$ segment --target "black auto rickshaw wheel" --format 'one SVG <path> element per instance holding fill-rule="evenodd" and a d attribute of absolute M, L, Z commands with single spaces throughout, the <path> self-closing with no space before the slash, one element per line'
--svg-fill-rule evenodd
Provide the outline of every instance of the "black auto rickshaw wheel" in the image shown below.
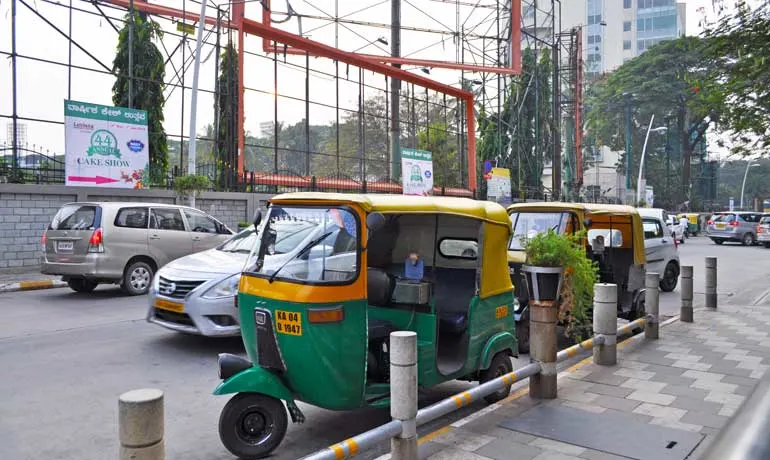
<path fill-rule="evenodd" d="M 673 262 L 669 262 L 666 266 L 663 276 L 660 280 L 659 285 L 661 291 L 666 292 L 671 292 L 675 289 L 678 282 L 679 273 L 679 269 L 677 265 Z"/>
<path fill-rule="evenodd" d="M 511 360 L 507 353 L 503 352 L 498 352 L 493 358 L 489 368 L 481 371 L 480 376 L 480 384 L 482 384 L 513 371 Z M 512 385 L 510 384 L 498 391 L 483 398 L 490 404 L 495 403 L 507 397 L 510 393 Z"/>
<path fill-rule="evenodd" d="M 530 351 L 530 332 L 529 321 L 523 319 L 516 323 L 516 336 L 518 343 L 518 350 L 520 354 L 528 354 Z"/>
<path fill-rule="evenodd" d="M 269 455 L 282 441 L 286 433 L 288 422 L 287 412 L 282 402 L 275 398 L 260 393 L 239 393 L 229 400 L 221 412 L 219 423 L 219 432 L 221 441 L 231 453 L 244 460 L 258 459 Z"/>

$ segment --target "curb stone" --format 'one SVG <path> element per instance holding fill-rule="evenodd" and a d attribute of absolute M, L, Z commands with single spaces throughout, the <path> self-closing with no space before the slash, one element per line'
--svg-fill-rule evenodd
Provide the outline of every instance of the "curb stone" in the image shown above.
<path fill-rule="evenodd" d="M 68 285 L 66 282 L 58 280 L 37 280 L 35 281 L 24 281 L 4 284 L 0 284 L 0 293 L 23 291 L 38 290 L 67 287 Z"/>

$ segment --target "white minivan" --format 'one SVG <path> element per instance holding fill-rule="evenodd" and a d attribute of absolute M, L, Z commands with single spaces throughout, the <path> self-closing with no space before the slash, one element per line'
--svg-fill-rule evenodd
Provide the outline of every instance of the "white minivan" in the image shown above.
<path fill-rule="evenodd" d="M 642 215 L 642 220 L 645 240 L 646 264 L 646 271 L 658 273 L 660 277 L 660 282 L 659 284 L 661 291 L 670 292 L 676 288 L 680 271 L 680 263 L 677 246 L 669 229 L 659 217 Z"/>

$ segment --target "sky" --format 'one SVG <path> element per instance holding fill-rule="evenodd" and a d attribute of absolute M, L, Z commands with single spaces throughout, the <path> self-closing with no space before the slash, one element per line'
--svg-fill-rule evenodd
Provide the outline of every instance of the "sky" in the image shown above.
<path fill-rule="evenodd" d="M 77 68 L 68 73 L 68 67 L 19 58 L 17 62 L 18 112 L 21 116 L 54 122 L 27 121 L 28 143 L 51 153 L 63 152 L 64 130 L 62 124 L 64 99 L 111 105 L 111 89 L 114 79 L 111 75 Z M 66 64 L 69 54 L 68 40 L 31 10 L 36 11 L 66 34 L 69 26 L 67 4 L 41 0 L 17 0 L 17 53 Z M 76 47 L 72 46 L 72 65 L 92 69 L 111 68 L 118 36 L 107 20 L 95 14 L 96 10 L 90 3 L 82 0 L 72 0 L 74 7 L 82 10 L 73 12 L 72 38 L 97 60 Z M 247 130 L 257 135 L 260 123 L 273 120 L 273 60 L 260 52 L 261 57 L 247 54 L 245 63 L 247 94 L 245 100 Z M 305 57 L 287 57 L 288 63 L 279 62 L 278 94 L 282 96 L 277 118 L 290 124 L 304 119 L 305 70 L 289 63 L 304 65 Z M 456 28 L 458 17 L 453 5 L 429 0 L 404 0 L 402 8 L 403 25 L 449 31 Z M 316 75 L 309 81 L 313 102 L 310 120 L 313 124 L 330 123 L 335 117 L 334 110 L 321 104 L 335 105 L 334 63 L 325 59 L 310 58 L 310 67 L 327 75 Z M 0 69 L 0 116 L 11 116 L 12 110 L 11 31 L 11 0 L 0 0 L 0 49 L 6 62 Z M 200 71 L 197 124 L 198 134 L 214 121 L 214 101 L 215 67 L 214 46 L 204 44 Z M 405 55 L 426 48 L 414 56 L 455 61 L 458 51 L 450 35 L 404 32 L 402 50 Z M 166 88 L 165 127 L 171 138 L 189 134 L 191 91 L 182 92 L 180 88 Z M 375 53 L 374 46 L 387 53 L 389 47 L 377 42 L 378 36 L 390 40 L 389 29 L 348 25 L 340 28 L 337 40 L 341 48 Z M 387 22 L 390 14 L 390 0 L 339 0 L 339 15 L 362 20 Z M 489 34 L 494 33 L 495 21 L 489 18 L 490 10 L 463 8 L 459 15 L 460 22 L 480 33 L 491 28 Z M 330 0 L 292 0 L 293 8 L 303 14 L 334 14 L 334 2 Z M 334 45 L 335 39 L 333 26 L 310 31 L 329 22 L 303 19 L 303 31 L 313 39 Z M 699 33 L 699 7 L 711 12 L 711 0 L 687 0 L 687 34 Z M 182 65 L 182 47 L 188 62 L 195 46 L 193 35 L 174 54 L 166 68 L 167 82 Z M 342 81 L 340 89 L 340 105 L 354 111 L 357 105 L 358 83 Z M 378 87 L 365 89 L 366 98 L 381 93 L 386 87 L 383 76 L 364 71 L 364 84 Z M 449 82 L 460 80 L 457 72 L 433 70 L 430 77 Z M 167 33 L 162 42 L 169 53 L 182 44 L 180 36 Z M 247 36 L 245 49 L 256 52 L 261 49 L 261 38 Z M 247 3 L 247 17 L 256 18 L 261 14 L 259 3 Z M 6 125 L 12 120 L 0 117 L 0 147 L 6 139 Z M 152 2 L 182 8 L 182 0 L 161 0 Z M 296 17 L 280 27 L 298 33 Z M 123 17 L 119 10 L 107 7 L 103 10 L 111 17 Z M 185 85 L 190 87 L 193 74 L 192 65 L 185 73 Z M 164 30 L 175 31 L 175 24 L 159 19 Z M 274 10 L 286 11 L 285 2 L 273 0 Z M 185 7 L 198 13 L 200 6 L 188 0 Z M 350 79 L 357 80 L 358 69 L 349 69 Z M 365 6 L 373 6 L 364 12 L 359 11 Z M 213 16 L 216 12 L 210 7 L 208 14 Z M 206 39 L 213 43 L 214 34 Z"/>

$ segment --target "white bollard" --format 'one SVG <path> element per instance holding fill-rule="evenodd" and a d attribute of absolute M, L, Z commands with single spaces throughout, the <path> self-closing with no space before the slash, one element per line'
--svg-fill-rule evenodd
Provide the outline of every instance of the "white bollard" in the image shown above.
<path fill-rule="evenodd" d="M 598 365 L 607 366 L 611 366 L 617 364 L 617 284 L 599 283 L 594 285 L 593 325 L 594 335 L 603 335 L 605 338 L 604 344 L 593 346 L 593 362 Z"/>
<path fill-rule="evenodd" d="M 717 309 L 717 257 L 706 257 L 705 264 L 706 271 L 705 276 L 705 292 L 706 308 Z"/>
<path fill-rule="evenodd" d="M 685 322 L 692 323 L 694 319 L 693 316 L 693 266 L 681 266 L 681 300 L 680 321 Z"/>
<path fill-rule="evenodd" d="M 417 372 L 417 336 L 415 332 L 407 331 L 397 331 L 390 334 L 390 373 L 391 415 L 393 419 L 402 421 L 402 431 L 400 435 L 391 439 L 391 460 L 418 460 L 416 421 L 418 409 Z"/>
<path fill-rule="evenodd" d="M 164 431 L 164 399 L 162 390 L 152 389 L 139 389 L 123 393 L 119 398 L 119 418 L 120 460 L 165 460 Z"/>
<path fill-rule="evenodd" d="M 652 272 L 645 275 L 645 311 L 647 318 L 645 325 L 645 338 L 651 340 L 659 339 L 659 273 Z"/>

